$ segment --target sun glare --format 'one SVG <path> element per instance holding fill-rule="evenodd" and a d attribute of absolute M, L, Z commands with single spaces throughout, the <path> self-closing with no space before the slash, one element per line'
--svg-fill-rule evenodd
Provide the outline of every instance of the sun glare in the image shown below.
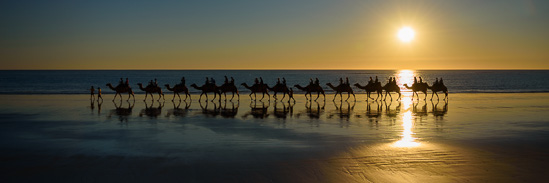
<path fill-rule="evenodd" d="M 414 39 L 415 35 L 415 31 L 411 28 L 407 26 L 400 28 L 397 35 L 397 36 L 399 40 L 406 43 L 410 42 Z"/>

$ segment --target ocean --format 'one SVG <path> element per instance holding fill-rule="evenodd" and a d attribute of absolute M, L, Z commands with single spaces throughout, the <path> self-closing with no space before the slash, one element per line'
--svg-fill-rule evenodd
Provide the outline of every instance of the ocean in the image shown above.
<path fill-rule="evenodd" d="M 179 83 L 181 77 L 185 77 L 187 86 L 193 84 L 202 85 L 205 81 L 205 77 L 215 78 L 217 85 L 222 85 L 225 76 L 234 77 L 237 86 L 241 92 L 246 93 L 246 89 L 240 84 L 245 82 L 252 85 L 255 77 L 262 77 L 264 82 L 272 86 L 276 83 L 277 78 L 286 78 L 288 85 L 292 86 L 296 84 L 307 85 L 310 78 L 318 78 L 328 94 L 334 92 L 325 85 L 329 82 L 337 84 L 340 78 L 348 77 L 351 84 L 358 83 L 365 85 L 371 77 L 378 76 L 380 82 L 386 83 L 389 77 L 396 77 L 401 88 L 404 83 L 411 83 L 413 76 L 421 76 L 424 82 L 433 83 L 436 78 L 442 78 L 450 93 L 526 93 L 549 92 L 549 70 L 418 70 L 414 71 L 408 70 L 2 70 L 0 74 L 0 83 L 3 87 L 0 94 L 88 94 L 90 86 L 102 88 L 103 93 L 110 94 L 115 93 L 105 86 L 108 82 L 116 86 L 120 78 L 129 78 L 131 86 L 137 88 L 137 82 L 146 84 L 151 80 L 157 79 L 160 85 L 168 84 L 173 85 Z M 364 91 L 354 88 L 356 93 L 364 93 Z M 191 93 L 198 93 L 198 91 L 190 88 Z M 144 93 L 139 90 L 133 90 L 137 93 Z"/>

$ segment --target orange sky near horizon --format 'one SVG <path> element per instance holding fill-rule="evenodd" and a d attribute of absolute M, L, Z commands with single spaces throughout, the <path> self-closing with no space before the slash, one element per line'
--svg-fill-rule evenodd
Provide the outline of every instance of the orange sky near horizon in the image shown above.
<path fill-rule="evenodd" d="M 506 1 L 488 2 L 466 1 L 355 1 L 336 2 L 330 1 L 296 2 L 291 1 L 271 2 L 238 1 L 233 3 L 223 2 L 190 2 L 168 3 L 137 2 L 130 4 L 101 1 L 86 4 L 75 2 L 22 4 L 15 1 L 1 3 L 4 10 L 1 17 L 5 30 L 1 30 L 0 55 L 2 70 L 21 69 L 338 69 L 382 69 L 387 70 L 410 69 L 420 70 L 441 69 L 447 70 L 462 69 L 549 69 L 549 15 L 549 3 L 542 1 Z M 409 43 L 404 43 L 397 38 L 397 31 L 404 26 L 409 26 L 416 31 L 415 39 Z"/>

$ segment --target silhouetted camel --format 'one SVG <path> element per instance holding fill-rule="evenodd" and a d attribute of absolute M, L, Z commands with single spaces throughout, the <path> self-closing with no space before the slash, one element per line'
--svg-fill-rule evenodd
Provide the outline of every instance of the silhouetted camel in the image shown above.
<path fill-rule="evenodd" d="M 333 102 L 337 96 L 337 94 L 339 94 L 341 99 L 339 100 L 342 100 L 342 93 L 344 93 L 344 92 L 348 93 L 348 99 L 347 97 L 346 102 L 350 97 L 351 93 L 353 95 L 355 102 L 356 100 L 356 98 L 354 93 L 350 85 L 346 84 L 341 84 L 337 86 L 338 87 L 332 85 L 331 83 L 327 83 L 326 85 L 330 87 L 332 90 L 336 91 L 335 96 L 334 94 Z"/>
<path fill-rule="evenodd" d="M 377 82 L 379 83 L 370 83 L 364 86 L 362 86 L 358 83 L 354 84 L 356 85 L 353 85 L 360 89 L 364 89 L 365 90 L 367 94 L 367 99 L 365 100 L 371 99 L 375 99 L 371 97 L 370 98 L 370 93 L 373 92 L 377 92 L 377 96 L 375 100 L 379 100 L 378 99 L 380 96 L 383 97 L 382 92 L 383 94 L 383 89 L 381 85 L 381 83 Z"/>
<path fill-rule="evenodd" d="M 433 95 L 435 95 L 436 93 L 437 99 L 438 101 L 439 99 L 439 97 L 437 93 L 438 92 L 440 91 L 445 93 L 445 98 L 443 100 L 449 99 L 448 98 L 448 91 L 447 87 L 443 84 L 437 84 L 429 87 L 428 85 L 429 90 L 430 88 L 432 92 L 432 95 L 431 100 L 433 99 Z"/>
<path fill-rule="evenodd" d="M 230 99 L 231 101 L 234 97 L 235 93 L 237 94 L 239 100 L 239 93 L 237 87 L 233 84 L 235 83 L 225 83 L 219 87 L 220 93 L 223 93 L 225 97 L 225 100 L 227 100 L 226 94 L 227 92 L 231 92 L 232 94 L 232 98 Z"/>
<path fill-rule="evenodd" d="M 385 94 L 385 96 L 383 100 L 385 101 L 388 94 L 390 97 L 392 102 L 392 99 L 391 92 L 395 92 L 399 94 L 399 97 L 395 100 L 399 100 L 401 97 L 400 89 L 396 83 L 388 83 L 381 88 L 386 91 Z"/>
<path fill-rule="evenodd" d="M 117 95 L 120 95 L 121 101 L 122 99 L 121 93 L 127 93 L 129 94 L 128 99 L 129 100 L 132 95 L 135 101 L 134 91 L 133 93 L 132 89 L 128 86 L 124 85 L 119 85 L 115 88 L 110 84 L 112 83 L 109 83 L 105 85 L 110 88 L 112 90 L 116 92 L 115 97 L 114 95 L 113 102 Z"/>
<path fill-rule="evenodd" d="M 287 85 L 280 83 L 278 84 L 277 84 L 271 88 L 270 87 L 268 88 L 269 90 L 274 92 L 273 98 L 274 97 L 276 101 L 277 97 L 276 96 L 278 92 L 284 93 L 283 94 L 283 98 L 280 100 L 283 100 L 284 99 L 286 94 L 288 94 L 289 96 L 290 91 L 288 87 L 287 86 Z"/>
<path fill-rule="evenodd" d="M 306 99 L 311 100 L 312 100 L 312 93 L 315 92 L 317 93 L 317 99 L 316 97 L 315 101 L 319 98 L 320 94 L 322 94 L 325 101 L 325 93 L 321 86 L 315 85 L 310 85 L 312 84 L 305 86 L 307 87 L 303 87 L 298 84 L 293 86 L 301 90 L 306 92 L 305 95 Z M 311 95 L 310 96 L 310 98 L 307 97 L 307 94 Z"/>
<path fill-rule="evenodd" d="M 195 84 L 190 85 L 190 86 L 198 90 L 202 91 L 201 95 L 200 93 L 199 101 L 200 101 L 203 94 L 207 95 L 206 96 L 206 100 L 208 100 L 208 96 L 207 93 L 212 92 L 214 93 L 214 99 L 213 97 L 212 102 L 216 97 L 218 93 L 220 97 L 219 100 L 221 100 L 221 94 L 217 86 L 213 84 L 204 85 L 200 86 L 200 87 Z"/>
<path fill-rule="evenodd" d="M 251 91 L 251 92 L 249 96 L 252 98 L 251 95 L 254 94 L 254 100 L 258 99 L 257 98 L 256 94 L 258 93 L 262 93 L 262 98 L 259 100 L 262 100 L 266 93 L 268 96 L 270 101 L 270 94 L 268 93 L 268 89 L 269 87 L 265 84 L 255 84 L 251 86 L 249 86 L 245 83 L 240 84 Z"/>
<path fill-rule="evenodd" d="M 167 84 L 165 85 L 168 90 L 174 92 L 174 97 L 173 95 L 172 101 L 174 101 L 176 95 L 178 96 L 180 101 L 181 101 L 181 97 L 180 97 L 179 93 L 185 93 L 185 100 L 188 100 L 186 99 L 191 97 L 191 96 L 188 89 L 185 85 L 181 84 L 176 84 L 172 89 L 169 84 Z"/>
<path fill-rule="evenodd" d="M 417 96 L 419 100 L 419 96 L 417 92 L 420 91 L 424 93 L 425 95 L 425 96 L 424 100 L 426 100 L 427 92 L 427 90 L 429 87 L 427 83 L 415 83 L 410 87 L 406 84 L 403 85 L 408 89 L 411 89 L 413 92 L 413 94 L 417 95 Z M 412 99 L 413 101 L 413 97 L 412 95 Z"/>
<path fill-rule="evenodd" d="M 161 97 L 162 98 L 165 99 L 163 94 L 161 88 L 157 86 L 149 85 L 147 87 L 143 88 L 143 85 L 141 83 L 137 83 L 137 84 L 141 90 L 146 92 L 145 99 L 143 100 L 146 100 L 149 93 L 151 96 L 153 101 L 154 99 L 153 93 L 158 93 L 159 95 L 159 101 Z"/>

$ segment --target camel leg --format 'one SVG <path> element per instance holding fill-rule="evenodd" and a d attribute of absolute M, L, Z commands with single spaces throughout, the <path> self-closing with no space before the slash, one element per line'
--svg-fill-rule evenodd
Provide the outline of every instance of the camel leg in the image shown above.
<path fill-rule="evenodd" d="M 353 95 L 354 101 L 356 101 L 356 97 L 354 93 L 350 93 Z"/>
<path fill-rule="evenodd" d="M 432 101 L 433 97 L 436 92 L 432 92 L 432 95 L 430 100 Z M 438 97 L 438 94 L 437 95 Z"/>
<path fill-rule="evenodd" d="M 233 91 L 232 94 L 232 98 L 229 100 L 232 101 L 235 95 Z"/>
<path fill-rule="evenodd" d="M 269 99 L 270 102 L 270 95 L 267 91 L 266 93 L 268 97 Z"/>
<path fill-rule="evenodd" d="M 314 100 L 317 101 L 318 98 L 319 98 L 320 95 L 320 92 L 317 92 L 317 98 Z M 311 95 L 313 95 L 311 94 Z M 312 97 L 312 96 L 311 97 Z"/>
<path fill-rule="evenodd" d="M 266 93 L 262 92 L 262 99 L 261 97 L 260 101 L 264 99 L 265 94 Z"/>
<path fill-rule="evenodd" d="M 280 100 L 283 100 L 285 98 L 286 92 L 283 92 L 283 98 Z"/>
<path fill-rule="evenodd" d="M 226 93 L 227 92 L 222 93 L 224 94 L 225 100 L 226 101 L 227 100 Z M 234 93 L 233 96 L 234 98 Z"/>
<path fill-rule="evenodd" d="M 164 95 L 161 93 L 159 93 L 159 96 L 158 101 L 162 98 L 164 98 L 164 100 L 166 99 L 162 96 Z"/>
<path fill-rule="evenodd" d="M 398 95 L 399 93 L 399 98 L 398 96 L 397 100 L 401 99 L 401 93 L 399 91 Z"/>
<path fill-rule="evenodd" d="M 181 100 L 181 98 L 179 93 L 177 93 L 177 95 L 179 99 L 180 102 Z"/>
<path fill-rule="evenodd" d="M 437 92 L 433 92 L 436 94 L 437 98 L 437 100 L 439 100 L 439 96 L 438 96 Z M 432 99 L 432 98 L 431 97 L 431 99 Z"/>
<path fill-rule="evenodd" d="M 254 93 L 250 93 L 249 96 L 251 100 L 252 98 L 252 94 Z"/>
<path fill-rule="evenodd" d="M 426 101 L 427 93 L 428 92 L 424 92 L 425 97 L 424 95 L 424 101 Z"/>
<path fill-rule="evenodd" d="M 200 102 L 201 100 L 201 98 L 204 93 L 201 93 L 199 99 Z"/>
<path fill-rule="evenodd" d="M 336 94 L 334 96 L 333 101 L 335 101 L 335 97 L 336 98 L 338 93 L 336 91 Z"/>

